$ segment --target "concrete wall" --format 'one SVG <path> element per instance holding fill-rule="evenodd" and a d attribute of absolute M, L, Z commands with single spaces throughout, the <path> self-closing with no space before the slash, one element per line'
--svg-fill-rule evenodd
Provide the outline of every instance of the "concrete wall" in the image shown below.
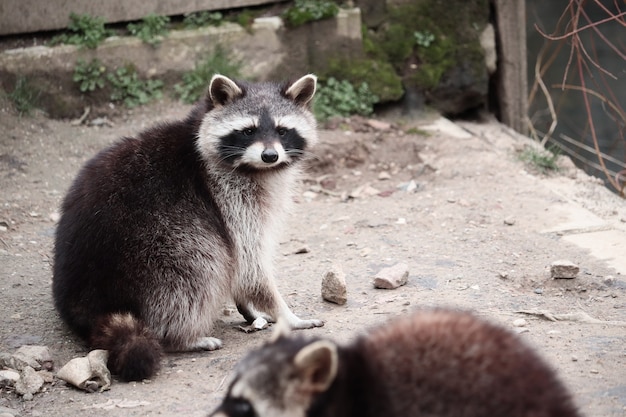
<path fill-rule="evenodd" d="M 222 10 L 255 5 L 277 3 L 277 0 L 152 0 L 144 1 L 122 0 L 106 0 L 102 1 L 88 0 L 0 0 L 0 35 L 14 34 L 63 29 L 68 26 L 70 13 L 86 14 L 103 17 L 109 23 L 138 20 L 151 13 L 159 15 L 177 15 L 204 10 Z"/>
<path fill-rule="evenodd" d="M 106 106 L 109 98 L 88 94 L 82 94 L 72 79 L 75 66 L 79 59 L 87 61 L 96 58 L 108 69 L 112 70 L 130 64 L 144 77 L 157 78 L 164 81 L 167 89 L 181 80 L 182 74 L 194 68 L 195 64 L 211 55 L 218 46 L 225 48 L 233 58 L 241 63 L 241 77 L 258 80 L 290 78 L 323 69 L 329 51 L 346 57 L 362 53 L 361 18 L 359 9 L 341 10 L 335 18 L 314 22 L 292 30 L 286 29 L 279 17 L 256 18 L 250 32 L 237 24 L 225 22 L 218 27 L 207 27 L 194 30 L 173 30 L 156 46 L 151 46 L 134 37 L 110 37 L 95 49 L 82 48 L 71 45 L 29 47 L 0 52 L 0 91 L 12 91 L 17 78 L 24 77 L 40 92 L 39 104 L 51 117 L 62 118 L 78 117 L 86 106 Z"/>

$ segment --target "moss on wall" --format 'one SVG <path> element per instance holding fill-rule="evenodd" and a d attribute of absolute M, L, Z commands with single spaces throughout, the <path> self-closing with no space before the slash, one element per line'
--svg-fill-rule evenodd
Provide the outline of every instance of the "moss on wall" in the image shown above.
<path fill-rule="evenodd" d="M 442 83 L 455 84 L 446 77 L 459 74 L 458 68 L 462 69 L 465 80 L 473 80 L 486 86 L 487 78 L 483 51 L 479 42 L 479 36 L 489 20 L 489 0 L 415 0 L 408 2 L 388 0 L 385 20 L 378 27 L 363 31 L 363 47 L 368 58 L 377 62 L 379 66 L 390 64 L 401 79 L 405 88 L 415 89 L 427 95 L 438 88 Z"/>

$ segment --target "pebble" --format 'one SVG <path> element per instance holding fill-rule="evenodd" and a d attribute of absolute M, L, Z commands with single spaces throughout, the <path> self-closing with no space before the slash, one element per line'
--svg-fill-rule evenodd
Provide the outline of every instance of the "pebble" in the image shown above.
<path fill-rule="evenodd" d="M 525 319 L 521 318 L 513 321 L 513 326 L 518 327 L 524 327 L 527 325 L 527 321 Z"/>
<path fill-rule="evenodd" d="M 391 267 L 382 269 L 375 275 L 373 283 L 375 288 L 386 289 L 394 289 L 406 284 L 408 280 L 408 273 L 409 275 L 408 266 L 404 263 L 399 263 Z"/>
<path fill-rule="evenodd" d="M 391 124 L 387 122 L 382 121 L 373 119 L 367 119 L 366 124 L 376 130 L 378 130 L 382 131 L 391 129 Z"/>
<path fill-rule="evenodd" d="M 541 294 L 539 295 L 543 294 L 543 289 L 539 288 L 535 288 L 537 289 L 534 289 L 534 293 L 537 294 Z"/>
<path fill-rule="evenodd" d="M 325 274 L 322 280 L 321 293 L 324 300 L 340 305 L 344 305 L 347 301 L 347 288 L 345 278 L 345 274 L 339 265 L 333 265 L 331 269 L 327 272 Z"/>
<path fill-rule="evenodd" d="M 515 218 L 510 216 L 504 219 L 504 224 L 507 225 L 511 226 L 515 225 L 516 220 L 515 219 Z"/>
<path fill-rule="evenodd" d="M 16 371 L 11 369 L 8 369 L 4 370 L 0 370 L 0 387 L 9 386 L 13 386 L 18 382 L 20 378 L 20 374 Z"/>
<path fill-rule="evenodd" d="M 252 322 L 251 326 L 255 329 L 258 330 L 262 330 L 268 327 L 269 325 L 268 321 L 262 317 L 258 317 Z"/>
<path fill-rule="evenodd" d="M 387 171 L 383 171 L 378 174 L 378 180 L 384 181 L 385 180 L 389 180 L 391 179 L 391 175 Z"/>
<path fill-rule="evenodd" d="M 580 270 L 578 266 L 572 262 L 568 260 L 560 260 L 552 262 L 550 266 L 551 277 L 555 279 L 572 279 L 576 277 Z"/>
<path fill-rule="evenodd" d="M 29 366 L 36 370 L 44 369 L 49 370 L 53 370 L 53 361 L 47 346 L 25 345 L 19 348 L 12 356 L 14 365 L 13 367 L 18 370 L 22 370 L 24 367 Z"/>
<path fill-rule="evenodd" d="M 44 379 L 30 366 L 26 366 L 21 372 L 19 381 L 16 382 L 15 387 L 16 392 L 24 397 L 24 400 L 32 399 L 32 395 L 40 391 L 44 383 Z"/>

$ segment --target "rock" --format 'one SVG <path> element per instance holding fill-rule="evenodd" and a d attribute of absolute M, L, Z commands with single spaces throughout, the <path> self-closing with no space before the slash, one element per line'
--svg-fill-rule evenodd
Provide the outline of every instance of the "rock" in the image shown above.
<path fill-rule="evenodd" d="M 252 323 L 251 325 L 254 329 L 258 330 L 262 330 L 268 327 L 268 322 L 265 318 L 261 317 L 257 317 Z"/>
<path fill-rule="evenodd" d="M 375 275 L 373 283 L 375 288 L 386 289 L 394 289 L 406 284 L 408 280 L 408 266 L 403 263 L 399 263 L 391 267 L 382 269 Z"/>
<path fill-rule="evenodd" d="M 510 226 L 516 225 L 515 224 L 516 221 L 515 218 L 511 216 L 504 218 L 504 224 Z"/>
<path fill-rule="evenodd" d="M 322 280 L 321 294 L 323 299 L 336 304 L 343 305 L 347 302 L 347 288 L 345 278 L 345 274 L 338 265 L 334 265 L 330 271 L 326 272 Z"/>
<path fill-rule="evenodd" d="M 53 361 L 47 346 L 25 345 L 22 346 L 12 355 L 15 369 L 20 370 L 27 366 L 29 366 L 36 370 L 44 369 L 49 370 L 53 370 Z"/>
<path fill-rule="evenodd" d="M 14 370 L 10 369 L 0 370 L 0 387 L 13 387 L 20 379 L 20 373 Z"/>
<path fill-rule="evenodd" d="M 385 180 L 390 180 L 391 178 L 391 176 L 389 172 L 385 171 L 381 171 L 378 175 L 378 180 L 384 181 Z"/>
<path fill-rule="evenodd" d="M 25 400 L 31 398 L 32 400 L 32 395 L 40 391 L 44 383 L 44 379 L 30 366 L 25 366 L 20 374 L 20 379 L 16 382 L 15 387 L 16 393 L 23 396 Z"/>
<path fill-rule="evenodd" d="M 391 125 L 390 123 L 374 119 L 367 119 L 366 124 L 376 130 L 384 131 L 387 130 L 391 129 Z"/>
<path fill-rule="evenodd" d="M 306 245 L 305 245 L 298 248 L 294 251 L 294 254 L 303 254 L 310 253 L 310 248 Z"/>
<path fill-rule="evenodd" d="M 527 325 L 527 321 L 525 319 L 521 318 L 513 321 L 513 326 L 516 327 L 524 327 Z"/>
<path fill-rule="evenodd" d="M 0 417 L 14 417 L 19 415 L 19 411 L 15 409 L 0 406 Z"/>
<path fill-rule="evenodd" d="M 109 389 L 111 382 L 111 375 L 106 365 L 109 353 L 105 350 L 93 350 L 85 357 L 72 359 L 57 372 L 57 377 L 77 387 L 85 390 L 89 392 L 102 391 Z"/>
<path fill-rule="evenodd" d="M 550 269 L 551 277 L 555 279 L 571 279 L 576 278 L 579 271 L 579 267 L 575 264 L 568 260 L 561 260 L 552 262 Z"/>

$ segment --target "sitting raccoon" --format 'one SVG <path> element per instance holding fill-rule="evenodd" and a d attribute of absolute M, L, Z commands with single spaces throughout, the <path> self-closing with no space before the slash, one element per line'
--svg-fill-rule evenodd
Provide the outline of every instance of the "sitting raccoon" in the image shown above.
<path fill-rule="evenodd" d="M 133 137 L 125 138 L 99 153 L 82 168 L 64 200 L 56 233 L 53 278 L 53 294 L 56 307 L 64 321 L 89 342 L 90 347 L 109 350 L 108 367 L 123 380 L 139 380 L 153 376 L 159 368 L 162 351 L 211 350 L 221 347 L 221 341 L 211 336 L 212 326 L 222 310 L 223 303 L 234 300 L 239 310 L 249 322 L 260 316 L 270 319 L 285 316 L 292 328 L 307 328 L 324 325 L 319 319 L 299 319 L 290 309 L 278 291 L 274 277 L 273 258 L 279 232 L 293 198 L 302 162 L 317 139 L 315 119 L 309 108 L 316 89 L 316 77 L 308 74 L 291 83 L 247 83 L 216 74 L 211 81 L 206 95 L 183 120 L 159 124 Z"/>
<path fill-rule="evenodd" d="M 221 405 L 212 413 L 211 417 L 418 417 L 572 417 L 580 416 L 567 390 L 547 364 L 515 335 L 504 329 L 484 321 L 469 313 L 445 309 L 435 309 L 415 312 L 374 329 L 348 346 L 340 346 L 328 340 L 293 337 L 278 332 L 270 343 L 249 354 L 237 365 L 234 378 Z"/>

